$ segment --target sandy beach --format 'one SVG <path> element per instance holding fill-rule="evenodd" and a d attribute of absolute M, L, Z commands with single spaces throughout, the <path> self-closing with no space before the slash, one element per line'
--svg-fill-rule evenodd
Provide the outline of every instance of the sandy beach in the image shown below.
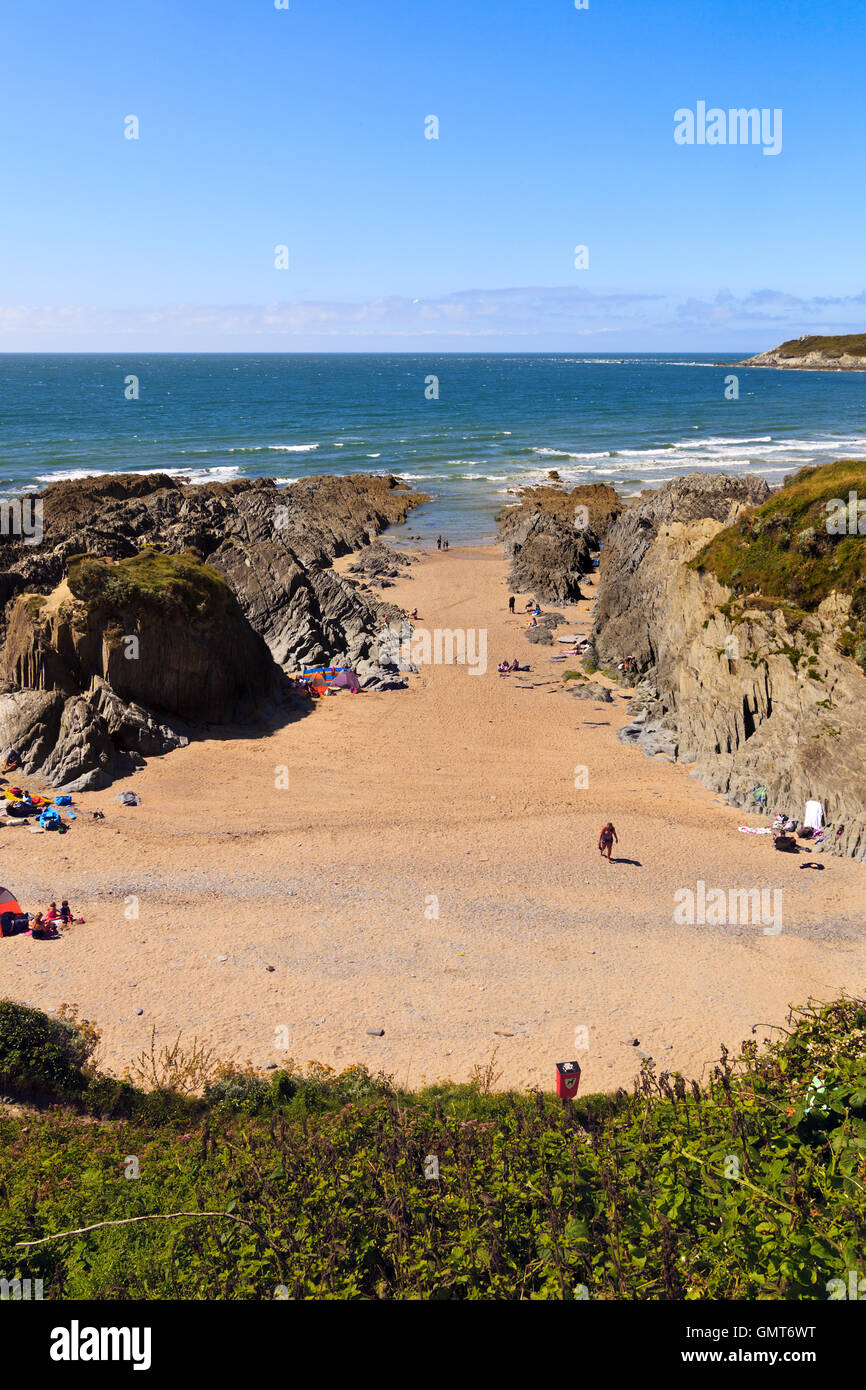
<path fill-rule="evenodd" d="M 621 745 L 615 730 L 628 720 L 620 691 L 608 705 L 563 694 L 554 648 L 530 645 L 507 608 L 506 565 L 498 546 L 426 552 L 386 597 L 419 614 L 419 628 L 486 629 L 489 667 L 482 676 L 461 665 L 425 665 L 406 691 L 329 698 L 305 717 L 265 734 L 230 728 L 164 757 L 109 790 L 75 797 L 81 810 L 103 809 L 102 822 L 81 814 L 64 837 L 6 825 L 0 830 L 1 878 L 30 912 L 66 895 L 86 922 L 52 943 L 12 937 L 0 945 L 1 993 L 49 1009 L 73 1002 L 102 1029 L 102 1063 L 118 1073 L 151 1039 L 199 1038 L 223 1056 L 262 1065 L 314 1059 L 340 1069 L 356 1062 L 391 1073 L 402 1084 L 468 1076 L 494 1054 L 500 1085 L 553 1087 L 555 1061 L 579 1059 L 586 1093 L 630 1084 L 645 1051 L 664 1068 L 702 1077 L 724 1043 L 735 1048 L 754 1025 L 782 1024 L 788 1003 L 863 990 L 866 962 L 865 867 L 823 855 L 820 871 L 802 870 L 809 857 L 775 854 L 771 837 L 738 833 L 738 825 L 762 825 L 703 787 L 681 767 Z M 767 935 L 761 923 L 675 925 L 675 893 L 702 881 L 709 887 L 781 890 L 782 930 Z M 601 861 L 596 847 L 600 826 L 610 818 L 620 834 L 611 865 Z M 565 633 L 589 630 L 593 589 L 587 600 L 566 611 Z M 497 661 L 517 656 L 532 674 L 499 678 Z M 125 788 L 140 793 L 141 806 L 125 809 L 114 797 Z"/>

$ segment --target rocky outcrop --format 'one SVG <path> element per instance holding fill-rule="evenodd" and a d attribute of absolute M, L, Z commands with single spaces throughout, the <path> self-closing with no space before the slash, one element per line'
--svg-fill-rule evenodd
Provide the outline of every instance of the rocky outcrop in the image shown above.
<path fill-rule="evenodd" d="M 61 582 L 69 557 L 83 551 L 121 561 L 151 544 L 175 555 L 191 550 L 228 581 L 250 626 L 263 638 L 277 664 L 288 669 L 321 662 L 374 665 L 379 602 L 360 593 L 350 579 L 336 575 L 330 564 L 335 557 L 369 544 L 384 526 L 400 522 L 424 497 L 407 489 L 396 478 L 365 475 L 303 479 L 282 489 L 269 479 L 189 487 L 165 475 L 113 475 L 50 485 L 40 496 L 43 509 L 43 543 L 34 547 L 10 537 L 0 537 L 0 602 L 8 611 L 8 600 L 23 592 L 48 593 Z"/>
<path fill-rule="evenodd" d="M 423 499 L 394 478 L 365 475 L 303 479 L 283 490 L 270 479 L 193 487 L 164 475 L 115 475 L 53 484 L 36 499 L 41 508 L 41 539 L 36 543 L 0 535 L 0 638 L 5 685 L 0 710 L 0 740 L 20 748 L 26 771 L 40 770 L 52 786 L 95 787 L 148 754 L 168 751 L 187 738 L 173 726 L 176 719 L 212 723 L 256 716 L 269 701 L 284 696 L 284 674 L 305 664 L 336 663 L 353 666 L 365 688 L 384 689 L 406 684 L 379 654 L 379 636 L 385 604 L 333 570 L 334 557 L 371 544 L 384 526 L 399 522 Z M 124 583 L 145 554 L 155 563 L 175 557 L 212 575 L 214 603 L 195 596 L 192 611 L 163 591 L 152 604 L 145 588 L 127 592 Z M 100 594 L 63 590 L 65 575 L 83 553 L 111 580 Z M 184 576 L 178 574 L 174 597 L 184 596 Z M 127 636 L 137 639 L 138 657 L 131 656 Z"/>
<path fill-rule="evenodd" d="M 753 367 L 769 367 L 806 370 L 866 371 L 866 334 L 824 337 L 813 335 L 803 335 L 799 339 L 789 340 L 775 348 L 734 365 Z"/>
<path fill-rule="evenodd" d="M 0 660 L 3 678 L 31 690 L 55 690 L 68 696 L 84 694 L 98 684 L 109 687 L 123 702 L 139 704 L 187 721 L 219 724 L 250 718 L 279 695 L 282 676 L 264 642 L 245 619 L 230 587 L 215 571 L 189 557 L 168 556 L 147 549 L 128 560 L 114 563 L 87 558 L 70 563 L 69 578 L 44 601 L 32 594 L 15 599 Z"/>
<path fill-rule="evenodd" d="M 766 483 L 759 478 L 701 474 L 675 479 L 656 490 L 643 492 L 639 500 L 621 514 L 609 529 L 599 568 L 599 585 L 592 639 L 600 665 L 616 663 L 632 656 L 642 670 L 655 664 L 669 606 L 668 578 L 658 557 L 666 547 L 659 547 L 651 558 L 659 536 L 670 537 L 677 566 L 690 558 L 711 535 L 733 521 L 742 508 L 763 502 L 771 493 Z"/>
<path fill-rule="evenodd" d="M 591 700 L 606 703 L 612 703 L 613 697 L 608 687 L 602 685 L 598 682 L 590 681 L 572 680 L 567 683 L 566 690 L 572 697 L 583 700 Z"/>
<path fill-rule="evenodd" d="M 761 480 L 718 477 L 677 480 L 632 507 L 611 527 L 602 565 L 594 639 L 602 664 L 636 656 L 645 674 L 630 708 L 634 721 L 619 735 L 651 755 L 663 754 L 691 764 L 702 781 L 753 813 L 762 809 L 752 790 L 766 787 L 765 809 L 802 817 L 806 799 L 819 799 L 830 827 L 825 848 L 866 860 L 866 735 L 862 722 L 866 675 L 840 648 L 840 637 L 849 617 L 850 597 L 832 592 L 809 614 L 756 594 L 737 595 L 696 560 L 732 520 L 747 518 L 769 491 Z"/>
<path fill-rule="evenodd" d="M 415 557 L 394 550 L 380 539 L 362 550 L 347 568 L 346 573 L 373 582 L 379 587 L 389 587 L 395 579 L 404 577 L 407 567 L 416 561 Z"/>
<path fill-rule="evenodd" d="M 19 749 L 25 774 L 38 771 L 43 780 L 54 789 L 71 792 L 99 789 L 108 785 L 114 777 L 143 766 L 142 757 L 164 754 L 187 743 L 189 738 L 175 722 L 160 721 L 142 707 L 126 704 L 104 686 L 97 685 L 85 695 L 66 698 L 59 692 L 23 690 L 16 686 L 0 686 L 0 745 Z"/>
<path fill-rule="evenodd" d="M 609 524 L 623 507 L 614 489 L 597 484 L 566 491 L 559 487 L 542 486 L 525 489 L 520 494 L 521 500 L 503 511 L 499 519 L 499 532 L 506 554 L 510 559 L 509 583 L 518 593 L 530 593 L 540 601 L 565 603 L 578 601 L 582 596 L 579 583 L 581 576 L 593 569 L 593 557 Z"/>

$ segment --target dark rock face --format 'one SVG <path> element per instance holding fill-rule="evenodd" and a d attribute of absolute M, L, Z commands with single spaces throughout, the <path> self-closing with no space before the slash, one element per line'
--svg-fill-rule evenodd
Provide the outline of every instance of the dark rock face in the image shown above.
<path fill-rule="evenodd" d="M 185 745 L 189 738 L 175 725 L 158 721 L 149 712 L 135 705 L 127 705 L 102 685 L 82 696 L 64 697 L 60 692 L 30 691 L 6 685 L 0 693 L 0 745 L 19 749 L 25 774 L 38 770 L 49 786 L 68 791 L 95 790 L 109 785 L 113 777 L 142 765 L 140 757 L 162 754 Z"/>
<path fill-rule="evenodd" d="M 401 577 L 405 571 L 406 567 L 415 562 L 415 557 L 394 550 L 380 539 L 360 552 L 355 560 L 348 568 L 347 573 L 360 576 L 375 582 Z"/>
<path fill-rule="evenodd" d="M 542 486 L 523 490 L 520 502 L 504 511 L 499 520 L 500 537 L 511 562 L 509 582 L 518 592 L 531 592 L 537 599 L 549 602 L 577 602 L 582 596 L 579 585 L 580 576 L 592 570 L 592 553 L 598 550 L 601 536 L 623 506 L 615 491 L 605 485 L 592 485 L 567 492 L 561 488 Z"/>

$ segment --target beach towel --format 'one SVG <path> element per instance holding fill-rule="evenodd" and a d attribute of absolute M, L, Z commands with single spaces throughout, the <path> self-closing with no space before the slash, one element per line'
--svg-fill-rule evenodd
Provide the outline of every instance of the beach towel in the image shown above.
<path fill-rule="evenodd" d="M 823 811 L 821 803 L 815 800 L 807 800 L 805 808 L 805 812 L 803 822 L 804 827 L 813 830 L 820 830 L 823 824 Z"/>
<path fill-rule="evenodd" d="M 758 801 L 761 805 L 765 805 L 767 800 L 767 789 L 765 785 L 761 784 L 753 788 L 751 792 L 751 796 Z"/>
<path fill-rule="evenodd" d="M 756 827 L 740 826 L 738 828 L 741 833 L 747 833 L 759 835 L 774 834 L 772 827 Z"/>

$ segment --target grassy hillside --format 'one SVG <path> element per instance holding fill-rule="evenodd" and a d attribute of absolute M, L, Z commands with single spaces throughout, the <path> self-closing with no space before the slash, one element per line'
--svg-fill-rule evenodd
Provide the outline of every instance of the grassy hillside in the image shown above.
<path fill-rule="evenodd" d="M 785 341 L 775 351 L 784 356 L 801 356 L 809 352 L 822 351 L 832 355 L 866 355 L 866 333 L 859 334 L 818 336 L 813 335 Z"/>
<path fill-rule="evenodd" d="M 46 1297 L 61 1299 L 485 1298 L 534 1299 L 829 1298 L 828 1281 L 863 1275 L 866 1232 L 866 1004 L 844 999 L 829 1006 L 800 1008 L 763 1052 L 751 1038 L 735 1060 L 723 1053 L 705 1086 L 644 1066 L 631 1093 L 583 1098 L 566 1110 L 549 1094 L 494 1093 L 491 1070 L 470 1085 L 441 1085 L 410 1095 L 357 1067 L 338 1076 L 320 1066 L 301 1076 L 290 1067 L 269 1084 L 254 1075 L 227 1072 L 207 1082 L 203 1100 L 188 1096 L 193 1078 L 207 1073 L 207 1056 L 167 1050 L 155 1067 L 156 1091 L 95 1077 L 89 1070 L 95 1034 L 72 1015 L 58 1021 L 8 1002 L 0 1005 L 0 1084 L 66 1096 L 38 1114 L 0 1119 L 0 1265 L 7 1277 L 42 1278 Z M 19 1242 L 137 1216 L 168 1217 L 67 1235 L 25 1250 Z M 134 1074 L 140 1082 L 150 1067 L 143 1056 Z"/>
<path fill-rule="evenodd" d="M 866 460 L 844 460 L 829 465 L 804 468 L 766 502 L 744 514 L 734 525 L 718 533 L 690 563 L 694 569 L 711 573 L 740 597 L 768 600 L 786 608 L 792 620 L 813 611 L 833 592 L 851 597 L 850 621 L 840 640 L 840 648 L 863 662 L 866 652 L 860 648 L 866 637 L 866 534 L 836 534 L 827 525 L 838 515 L 840 502 L 847 507 L 851 491 L 866 504 Z M 866 505 L 861 523 L 866 532 Z"/>

